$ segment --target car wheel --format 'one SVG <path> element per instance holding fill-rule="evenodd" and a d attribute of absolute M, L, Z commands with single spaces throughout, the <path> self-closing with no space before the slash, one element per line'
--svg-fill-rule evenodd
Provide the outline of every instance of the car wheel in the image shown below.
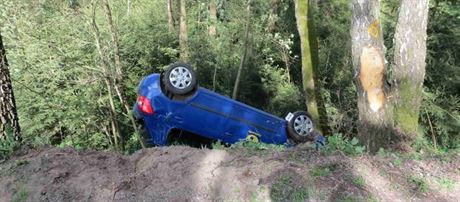
<path fill-rule="evenodd" d="M 312 133 L 314 129 L 314 125 L 313 121 L 308 113 L 309 112 L 302 111 L 298 111 L 293 114 L 293 115 L 291 119 L 289 120 L 287 129 L 289 137 L 297 143 L 301 143 L 313 140 Z"/>
<path fill-rule="evenodd" d="M 167 91 L 171 92 L 174 95 L 184 95 L 189 93 L 196 89 L 197 84 L 196 75 L 191 66 L 186 64 L 178 63 L 170 65 L 170 66 L 163 76 L 163 83 Z"/>

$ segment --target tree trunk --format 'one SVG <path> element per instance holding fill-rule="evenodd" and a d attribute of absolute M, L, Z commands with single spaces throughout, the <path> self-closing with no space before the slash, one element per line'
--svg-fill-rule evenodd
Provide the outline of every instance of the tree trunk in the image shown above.
<path fill-rule="evenodd" d="M 128 104 L 125 92 L 125 87 L 123 83 L 124 78 L 123 75 L 124 75 L 121 61 L 121 57 L 119 41 L 118 32 L 117 28 L 114 23 L 113 20 L 111 8 L 108 0 L 105 0 L 106 15 L 109 25 L 111 33 L 111 38 L 113 46 L 114 46 L 115 54 L 114 58 L 115 62 L 115 77 L 114 88 L 121 103 L 123 108 L 124 114 L 130 121 L 133 128 L 136 134 L 140 134 L 139 133 L 136 122 L 130 114 L 130 105 Z M 141 140 L 142 149 L 146 147 Z"/>
<path fill-rule="evenodd" d="M 169 32 L 173 33 L 174 31 L 174 22 L 173 13 L 172 4 L 172 0 L 166 0 L 167 9 L 168 23 Z"/>
<path fill-rule="evenodd" d="M 184 0 L 180 0 L 180 31 L 179 38 L 180 50 L 181 50 L 180 54 L 180 58 L 183 62 L 187 62 L 189 58 L 188 45 L 188 32 L 187 28 L 186 11 L 186 1 Z"/>
<path fill-rule="evenodd" d="M 132 3 L 132 0 L 127 0 L 127 16 L 131 15 L 130 14 L 131 6 Z"/>
<path fill-rule="evenodd" d="M 251 0 L 249 0 L 247 6 L 247 15 L 245 33 L 245 39 L 242 56 L 240 60 L 240 64 L 238 69 L 237 76 L 235 82 L 233 91 L 232 96 L 233 99 L 237 99 L 238 92 L 239 88 L 239 85 L 241 78 L 242 71 L 248 54 L 249 38 L 250 26 L 251 20 L 250 22 L 251 16 Z"/>
<path fill-rule="evenodd" d="M 5 140 L 8 138 L 6 128 L 7 124 L 10 124 L 13 130 L 14 140 L 20 142 L 22 141 L 21 133 L 18 116 L 17 112 L 15 99 L 9 71 L 9 67 L 6 55 L 6 52 L 3 43 L 2 36 L 0 32 L 0 140 Z"/>
<path fill-rule="evenodd" d="M 391 103 L 388 101 L 384 87 L 385 75 L 386 70 L 383 40 L 379 18 L 380 9 L 379 0 L 370 0 L 366 1 L 358 0 L 352 0 L 352 25 L 351 29 L 353 66 L 355 71 L 358 97 L 359 124 L 358 125 L 358 138 L 371 152 L 375 152 L 381 147 L 386 147 L 390 142 L 392 131 Z"/>
<path fill-rule="evenodd" d="M 112 86 L 112 80 L 113 76 L 110 70 L 110 64 L 108 60 L 103 52 L 101 42 L 100 31 L 98 27 L 96 22 L 95 15 L 96 6 L 97 5 L 93 4 L 93 10 L 92 21 L 91 21 L 94 32 L 96 47 L 101 60 L 101 70 L 103 73 L 103 80 L 106 85 L 108 94 L 109 104 L 110 105 L 109 110 L 110 117 L 109 117 L 111 128 L 112 136 L 115 149 L 121 150 L 122 146 L 120 140 L 121 140 L 121 136 L 118 124 L 117 115 L 113 99 Z"/>
<path fill-rule="evenodd" d="M 314 55 L 314 48 L 311 47 L 311 34 L 309 28 L 312 22 L 309 19 L 309 0 L 295 0 L 295 10 L 297 26 L 300 37 L 301 42 L 301 46 L 302 76 L 303 87 L 306 97 L 306 103 L 308 110 L 312 117 L 314 122 L 319 123 L 319 116 L 317 100 L 316 96 L 315 83 L 315 74 Z"/>
<path fill-rule="evenodd" d="M 268 33 L 272 33 L 275 30 L 276 26 L 277 18 L 278 18 L 277 14 L 278 6 L 278 1 L 280 0 L 271 0 L 271 7 L 268 19 L 267 31 Z"/>
<path fill-rule="evenodd" d="M 395 127 L 403 136 L 402 140 L 411 141 L 419 134 L 418 126 L 419 110 L 422 98 L 423 83 L 425 74 L 426 44 L 427 33 L 426 33 L 428 17 L 428 0 L 401 0 L 401 5 L 399 11 L 399 16 L 394 38 L 395 40 L 395 52 L 394 54 L 395 64 L 392 70 L 393 87 L 394 115 Z"/>
<path fill-rule="evenodd" d="M 210 22 L 208 30 L 209 34 L 212 38 L 215 38 L 217 33 L 216 25 L 217 23 L 217 15 L 216 0 L 210 0 L 209 8 L 210 18 Z"/>

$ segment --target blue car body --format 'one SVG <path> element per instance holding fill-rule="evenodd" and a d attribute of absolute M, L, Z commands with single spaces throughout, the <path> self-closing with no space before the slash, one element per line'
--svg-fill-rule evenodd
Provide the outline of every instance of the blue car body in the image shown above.
<path fill-rule="evenodd" d="M 249 139 L 266 143 L 283 144 L 287 143 L 287 121 L 278 117 L 252 107 L 201 87 L 198 87 L 194 93 L 183 100 L 174 100 L 167 97 L 162 91 L 160 74 L 151 74 L 143 79 L 139 86 L 138 95 L 149 100 L 149 104 L 153 107 L 153 112 L 148 114 L 140 110 L 138 106 L 139 102 L 136 103 L 133 110 L 135 118 L 144 122 L 147 131 L 152 145 L 166 145 L 169 132 L 173 129 L 178 129 L 194 133 L 209 138 L 219 140 L 226 143 L 234 143 L 243 140 Z"/>

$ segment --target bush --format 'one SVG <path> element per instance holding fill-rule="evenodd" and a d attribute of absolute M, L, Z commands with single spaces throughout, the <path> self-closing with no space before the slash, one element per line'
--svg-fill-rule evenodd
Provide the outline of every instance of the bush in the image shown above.
<path fill-rule="evenodd" d="M 328 136 L 327 143 L 325 149 L 326 152 L 331 153 L 337 151 L 341 151 L 348 155 L 354 155 L 363 154 L 365 150 L 365 147 L 359 145 L 359 140 L 354 137 L 350 140 L 347 139 L 341 136 L 343 135 L 339 133 L 337 133 L 333 135 L 329 137 Z"/>

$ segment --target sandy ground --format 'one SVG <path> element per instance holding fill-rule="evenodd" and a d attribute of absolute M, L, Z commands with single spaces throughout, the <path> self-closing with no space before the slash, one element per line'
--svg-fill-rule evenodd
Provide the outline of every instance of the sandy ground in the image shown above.
<path fill-rule="evenodd" d="M 79 151 L 72 149 L 47 148 L 39 149 L 25 149 L 19 152 L 10 160 L 0 164 L 0 201 L 460 201 L 460 154 L 447 155 L 442 158 L 427 157 L 422 159 L 406 158 L 395 156 L 368 156 L 348 157 L 339 153 L 327 155 L 320 154 L 305 146 L 300 146 L 282 151 L 261 150 L 244 148 L 219 150 L 201 149 L 182 146 L 172 146 L 141 150 L 129 156 L 97 151 Z"/>

